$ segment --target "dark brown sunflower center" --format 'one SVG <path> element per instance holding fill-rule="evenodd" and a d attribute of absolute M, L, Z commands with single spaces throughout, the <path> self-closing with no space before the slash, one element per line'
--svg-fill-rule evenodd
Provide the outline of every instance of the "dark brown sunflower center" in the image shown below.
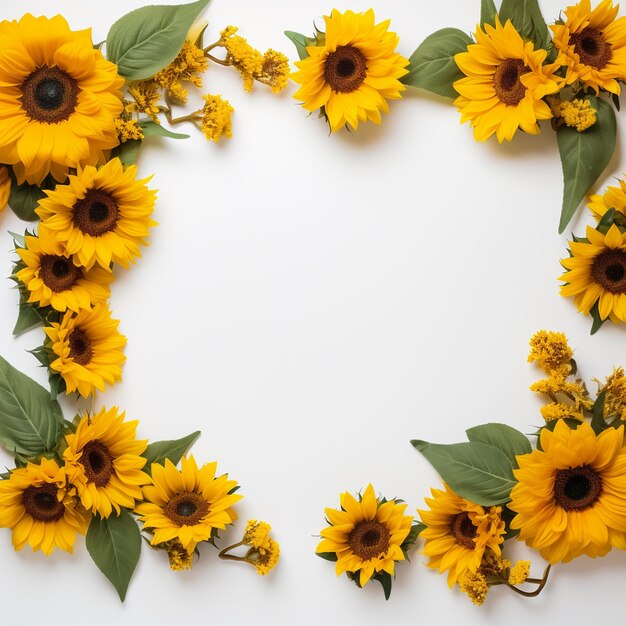
<path fill-rule="evenodd" d="M 615 249 L 608 249 L 597 256 L 594 260 L 591 270 L 591 274 L 594 281 L 599 284 L 606 290 L 612 293 L 626 293 L 626 252 Z"/>
<path fill-rule="evenodd" d="M 177 525 L 180 526 L 186 525 L 191 526 L 197 524 L 209 511 L 209 506 L 206 500 L 198 494 L 191 492 L 185 492 L 176 496 L 167 502 L 163 509 L 165 515 Z"/>
<path fill-rule="evenodd" d="M 600 475 L 591 467 L 586 465 L 574 468 L 558 470 L 556 474 L 554 488 L 554 499 L 557 504 L 567 511 L 572 510 L 583 510 L 593 505 L 600 495 L 602 491 L 602 481 Z"/>
<path fill-rule="evenodd" d="M 91 189 L 86 193 L 85 197 L 77 201 L 73 208 L 73 223 L 84 233 L 96 237 L 101 236 L 114 229 L 117 223 L 119 215 L 118 205 L 113 196 L 104 190 L 96 189 Z"/>
<path fill-rule="evenodd" d="M 68 119 L 76 108 L 79 90 L 78 83 L 68 74 L 57 67 L 44 66 L 38 68 L 25 79 L 21 86 L 21 100 L 23 109 L 32 120 L 45 123 L 57 123 Z"/>
<path fill-rule="evenodd" d="M 61 292 L 71 289 L 80 277 L 82 272 L 74 265 L 70 259 L 61 256 L 51 255 L 43 255 L 40 260 L 40 277 L 44 284 L 54 292 Z"/>
<path fill-rule="evenodd" d="M 612 58 L 612 51 L 611 46 L 604 38 L 602 32 L 592 28 L 585 28 L 579 33 L 575 33 L 570 36 L 570 42 L 574 44 L 574 50 L 579 57 L 581 63 L 599 69 L 603 69 Z"/>
<path fill-rule="evenodd" d="M 477 533 L 477 529 L 472 522 L 467 512 L 462 512 L 455 515 L 450 526 L 452 534 L 458 544 L 469 549 L 474 549 L 476 545 L 474 539 Z"/>
<path fill-rule="evenodd" d="M 24 490 L 22 494 L 22 502 L 27 514 L 36 520 L 46 522 L 52 522 L 61 518 L 64 513 L 64 504 L 57 499 L 58 488 L 51 484 L 45 484 L 39 487 L 31 486 Z"/>
<path fill-rule="evenodd" d="M 390 533 L 388 529 L 383 523 L 374 520 L 370 521 L 362 521 L 356 524 L 354 528 L 348 536 L 348 543 L 355 555 L 364 560 L 372 559 L 384 553 L 389 549 Z"/>
<path fill-rule="evenodd" d="M 114 471 L 113 462 L 113 458 L 108 448 L 104 444 L 96 440 L 88 443 L 83 447 L 81 456 L 79 461 L 84 467 L 84 471 L 88 481 L 99 487 L 107 485 Z"/>
<path fill-rule="evenodd" d="M 91 341 L 84 331 L 79 328 L 75 328 L 70 334 L 68 340 L 70 350 L 69 355 L 77 364 L 84 366 L 90 362 L 94 354 Z"/>
<path fill-rule="evenodd" d="M 494 76 L 494 89 L 498 98 L 506 105 L 516 106 L 524 97 L 526 92 L 526 88 L 519 79 L 522 75 L 530 71 L 521 59 L 505 59 L 497 66 Z"/>
<path fill-rule="evenodd" d="M 352 46 L 339 46 L 336 50 L 328 55 L 325 62 L 325 71 L 324 69 L 325 80 L 330 86 L 332 90 L 344 93 L 349 93 L 357 90 L 366 78 L 366 58 L 360 50 Z"/>

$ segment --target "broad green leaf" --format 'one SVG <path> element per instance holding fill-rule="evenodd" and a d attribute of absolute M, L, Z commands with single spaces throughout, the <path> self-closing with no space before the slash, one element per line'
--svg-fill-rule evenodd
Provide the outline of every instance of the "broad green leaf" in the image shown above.
<path fill-rule="evenodd" d="M 171 6 L 167 5 L 149 5 L 132 11 L 115 22 L 109 31 L 106 42 L 106 57 L 118 66 L 118 72 L 129 81 L 141 80 L 153 76 L 170 63 L 179 53 L 193 22 L 207 5 L 210 0 L 198 0 L 192 3 Z"/>
<path fill-rule="evenodd" d="M 316 37 L 309 37 L 293 31 L 284 31 L 285 37 L 286 35 L 295 46 L 300 60 L 307 58 L 309 56 L 306 50 L 306 46 L 312 46 L 317 45 L 318 41 Z"/>
<path fill-rule="evenodd" d="M 142 142 L 142 140 L 135 140 L 131 139 L 121 144 L 112 151 L 111 156 L 113 158 L 118 157 L 124 166 L 136 164 Z"/>
<path fill-rule="evenodd" d="M 503 25 L 507 19 L 510 19 L 513 25 L 520 34 L 534 42 L 536 48 L 538 47 L 546 49 L 549 45 L 550 41 L 549 31 L 547 25 L 539 7 L 537 0 L 503 0 L 501 6 L 499 13 L 499 19 Z"/>
<path fill-rule="evenodd" d="M 335 562 L 338 560 L 337 554 L 334 552 L 316 552 L 315 554 L 319 557 L 323 559 L 328 561 Z"/>
<path fill-rule="evenodd" d="M 91 522 L 86 537 L 86 546 L 89 553 L 95 563 L 116 589 L 122 602 L 124 601 L 129 583 L 136 567 L 141 552 L 141 537 L 137 524 L 133 517 L 123 508 L 119 516 L 113 516 L 105 519 L 95 515 Z"/>
<path fill-rule="evenodd" d="M 482 25 L 486 24 L 495 25 L 495 18 L 497 14 L 497 10 L 495 5 L 494 0 L 481 0 L 481 9 L 480 24 Z"/>
<path fill-rule="evenodd" d="M 25 221 L 34 221 L 39 219 L 35 211 L 38 205 L 39 200 L 46 196 L 44 192 L 40 187 L 26 184 L 18 185 L 13 180 L 8 204 L 17 216 L 17 217 Z"/>
<path fill-rule="evenodd" d="M 20 302 L 19 307 L 18 316 L 12 334 L 16 336 L 43 323 L 45 319 L 45 315 L 42 314 L 39 309 L 26 302 Z"/>
<path fill-rule="evenodd" d="M 163 464 L 166 459 L 170 460 L 175 465 L 180 461 L 182 457 L 197 439 L 200 435 L 202 431 L 195 431 L 187 436 L 177 440 L 168 440 L 156 442 L 149 445 L 143 455 L 148 460 L 144 469 L 147 473 L 151 473 L 151 463 Z"/>
<path fill-rule="evenodd" d="M 528 439 L 523 433 L 505 424 L 497 423 L 489 423 L 469 428 L 466 432 L 469 441 L 476 442 L 480 442 L 497 447 L 507 455 L 514 467 L 518 467 L 515 459 L 516 455 L 528 454 L 532 452 L 532 448 Z"/>
<path fill-rule="evenodd" d="M 460 496 L 473 502 L 485 506 L 491 506 L 501 504 L 509 500 L 510 491 L 516 483 L 513 473 L 513 466 L 507 455 L 498 448 L 479 442 L 470 442 L 454 444 L 434 444 L 419 440 L 412 440 L 412 444 L 433 466 L 452 490 Z"/>
<path fill-rule="evenodd" d="M 453 87 L 453 83 L 464 76 L 458 67 L 454 59 L 455 54 L 466 51 L 472 41 L 466 33 L 454 28 L 444 28 L 432 34 L 425 39 L 410 57 L 409 72 L 402 80 L 405 84 L 420 88 L 447 97 L 453 98 L 458 95 Z"/>
<path fill-rule="evenodd" d="M 597 111 L 597 122 L 585 131 L 579 132 L 574 128 L 563 125 L 557 128 L 557 138 L 564 179 L 564 188 L 562 209 L 559 227 L 559 233 L 563 232 L 587 193 L 608 164 L 615 150 L 616 142 L 616 121 L 614 109 L 607 101 L 593 96 L 585 96 Z"/>
<path fill-rule="evenodd" d="M 177 139 L 185 139 L 190 137 L 190 135 L 172 132 L 151 120 L 146 120 L 139 122 L 139 124 L 145 137 L 152 136 L 160 136 Z"/>
<path fill-rule="evenodd" d="M 63 417 L 59 404 L 51 399 L 49 392 L 40 385 L 13 367 L 0 356 L 0 442 L 11 451 L 28 456 L 36 456 L 53 450 L 62 431 Z"/>

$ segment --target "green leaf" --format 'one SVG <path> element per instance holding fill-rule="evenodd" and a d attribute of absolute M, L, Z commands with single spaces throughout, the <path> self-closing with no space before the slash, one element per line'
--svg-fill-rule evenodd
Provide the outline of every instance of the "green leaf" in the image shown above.
<path fill-rule="evenodd" d="M 19 247 L 23 248 L 26 246 L 25 241 L 25 236 L 11 231 L 8 231 L 11 236 L 14 240 L 15 244 Z"/>
<path fill-rule="evenodd" d="M 106 57 L 118 66 L 118 72 L 129 81 L 141 80 L 153 76 L 170 63 L 179 53 L 193 22 L 207 5 L 210 0 L 198 0 L 191 3 L 172 6 L 166 5 L 157 5 L 145 6 L 130 12 L 115 22 L 109 31 L 106 42 Z"/>
<path fill-rule="evenodd" d="M 383 589 L 386 600 L 389 600 L 392 588 L 393 579 L 391 575 L 387 572 L 379 572 L 373 576 L 374 579 L 379 581 Z"/>
<path fill-rule="evenodd" d="M 18 186 L 13 180 L 9 200 L 9 205 L 17 217 L 25 221 L 35 221 L 39 219 L 38 215 L 35 213 L 39 200 L 45 197 L 46 195 L 42 189 L 34 185 L 23 184 Z"/>
<path fill-rule="evenodd" d="M 18 316 L 13 331 L 13 336 L 16 336 L 37 326 L 42 324 L 45 320 L 45 315 L 36 307 L 26 302 L 20 302 L 19 307 Z"/>
<path fill-rule="evenodd" d="M 150 468 L 153 463 L 163 464 L 166 459 L 170 460 L 175 465 L 180 461 L 182 457 L 201 434 L 201 431 L 196 431 L 178 440 L 166 440 L 152 443 L 147 448 L 143 455 L 147 460 L 144 471 L 150 474 Z"/>
<path fill-rule="evenodd" d="M 319 557 L 323 559 L 328 561 L 335 562 L 338 560 L 337 554 L 334 552 L 316 552 L 315 554 Z"/>
<path fill-rule="evenodd" d="M 497 423 L 489 423 L 470 428 L 465 431 L 470 442 L 480 442 L 494 446 L 504 452 L 510 460 L 514 467 L 517 467 L 516 459 L 516 455 L 528 454 L 532 452 L 532 447 L 527 437 L 519 431 L 505 424 Z"/>
<path fill-rule="evenodd" d="M 616 213 L 616 208 L 609 208 L 606 212 L 602 217 L 597 226 L 596 229 L 606 235 L 606 234 L 615 221 Z"/>
<path fill-rule="evenodd" d="M 464 76 L 458 67 L 454 59 L 454 55 L 461 52 L 465 52 L 472 41 L 468 35 L 462 31 L 454 28 L 444 28 L 432 34 L 425 39 L 410 57 L 409 72 L 402 80 L 405 84 L 422 89 L 447 97 L 453 98 L 458 95 L 453 86 L 454 82 Z"/>
<path fill-rule="evenodd" d="M 114 149 L 111 154 L 111 158 L 118 157 L 124 166 L 136 164 L 142 142 L 142 140 L 133 140 L 131 139 L 121 144 Z"/>
<path fill-rule="evenodd" d="M 433 466 L 452 490 L 460 496 L 482 506 L 491 506 L 501 504 L 509 500 L 510 491 L 516 483 L 513 473 L 513 466 L 507 455 L 498 448 L 479 442 L 470 442 L 454 444 L 434 444 L 419 440 L 412 440 L 412 444 Z"/>
<path fill-rule="evenodd" d="M 539 7 L 537 0 L 503 0 L 501 6 L 499 13 L 499 19 L 503 25 L 507 19 L 510 19 L 513 25 L 521 35 L 533 41 L 536 47 L 547 49 L 550 43 L 550 37 L 547 25 Z"/>
<path fill-rule="evenodd" d="M 105 519 L 95 515 L 91 522 L 86 537 L 86 546 L 89 553 L 95 563 L 116 589 L 122 602 L 124 601 L 129 583 L 137 564 L 141 549 L 141 537 L 137 524 L 133 517 L 123 508 L 119 516 L 112 516 Z"/>
<path fill-rule="evenodd" d="M 160 136 L 177 139 L 185 139 L 190 137 L 190 135 L 180 133 L 176 133 L 168 130 L 151 120 L 144 120 L 138 123 L 145 137 L 152 136 Z"/>
<path fill-rule="evenodd" d="M 47 390 L 12 366 L 0 356 L 0 442 L 11 451 L 28 456 L 33 456 L 53 451 L 63 428 L 63 416 L 58 402 L 52 400 Z"/>
<path fill-rule="evenodd" d="M 285 36 L 295 45 L 300 61 L 306 58 L 309 56 L 306 50 L 306 46 L 313 46 L 318 44 L 318 37 L 309 37 L 293 31 L 284 31 Z"/>
<path fill-rule="evenodd" d="M 608 318 L 602 319 L 600 315 L 598 302 L 596 302 L 591 309 L 590 312 L 593 320 L 591 329 L 590 334 L 593 335 L 601 328 L 604 323 Z"/>
<path fill-rule="evenodd" d="M 406 553 L 409 548 L 416 543 L 418 537 L 422 531 L 426 529 L 427 526 L 421 522 L 414 522 L 411 528 L 409 533 L 401 545 L 401 549 Z"/>
<path fill-rule="evenodd" d="M 597 397 L 592 408 L 592 415 L 591 426 L 597 436 L 608 427 L 604 417 L 604 408 L 605 404 L 606 390 L 603 390 Z"/>
<path fill-rule="evenodd" d="M 585 131 L 579 132 L 574 128 L 564 125 L 557 127 L 557 138 L 564 179 L 564 189 L 562 209 L 559 227 L 559 233 L 563 232 L 590 188 L 594 184 L 610 161 L 616 147 L 616 123 L 615 112 L 609 103 L 594 96 L 585 96 L 597 111 L 597 122 Z"/>
<path fill-rule="evenodd" d="M 481 0 L 481 9 L 480 24 L 482 25 L 486 24 L 495 25 L 495 19 L 497 12 L 494 0 Z"/>

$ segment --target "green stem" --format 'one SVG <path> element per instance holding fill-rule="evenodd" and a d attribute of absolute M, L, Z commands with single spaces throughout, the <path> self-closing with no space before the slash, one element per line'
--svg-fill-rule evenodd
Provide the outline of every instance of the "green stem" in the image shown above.
<path fill-rule="evenodd" d="M 224 66 L 228 66 L 232 65 L 230 63 L 226 61 L 213 56 L 213 55 L 206 53 L 205 54 L 206 58 L 220 65 Z"/>

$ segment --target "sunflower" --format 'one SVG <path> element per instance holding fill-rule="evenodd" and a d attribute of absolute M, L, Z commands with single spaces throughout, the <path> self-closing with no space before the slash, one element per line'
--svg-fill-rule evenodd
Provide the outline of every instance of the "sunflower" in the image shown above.
<path fill-rule="evenodd" d="M 53 460 L 43 458 L 39 464 L 29 462 L 26 467 L 15 469 L 10 473 L 9 479 L 0 481 L 0 527 L 11 528 L 14 548 L 19 551 L 28 543 L 34 551 L 42 550 L 48 556 L 56 547 L 71 553 L 77 533 L 84 536 L 89 522 L 89 517 L 67 485 L 65 471 Z"/>
<path fill-rule="evenodd" d="M 622 234 L 616 225 L 612 225 L 606 235 L 587 225 L 587 241 L 570 242 L 571 257 L 561 260 L 561 263 L 568 271 L 559 278 L 566 283 L 561 287 L 560 294 L 566 297 L 573 296 L 578 309 L 587 316 L 597 302 L 600 317 L 603 321 L 608 317 L 615 323 L 626 320 L 626 233 Z"/>
<path fill-rule="evenodd" d="M 119 159 L 115 158 L 100 168 L 88 166 L 69 177 L 69 184 L 56 186 L 55 190 L 46 192 L 48 197 L 41 200 L 36 211 L 44 225 L 57 241 L 64 245 L 69 254 L 75 255 L 78 264 L 89 269 L 96 263 L 108 269 L 112 261 L 128 268 L 130 262 L 140 255 L 139 244 L 146 245 L 146 239 L 150 227 L 156 224 L 150 217 L 155 205 L 156 192 L 145 186 L 149 179 L 137 180 L 137 168 L 134 164 L 125 169 Z"/>
<path fill-rule="evenodd" d="M 501 507 L 484 507 L 473 503 L 460 497 L 444 484 L 445 490 L 431 489 L 432 498 L 425 498 L 426 503 L 431 509 L 418 511 L 423 522 L 428 527 L 419 535 L 425 539 L 424 554 L 431 558 L 427 566 L 441 572 L 448 571 L 448 583 L 450 587 L 459 582 L 469 573 L 475 574 L 481 565 L 486 550 L 490 549 L 496 557 L 500 557 L 505 525 L 501 517 Z"/>
<path fill-rule="evenodd" d="M 613 547 L 626 549 L 626 451 L 624 447 L 623 427 L 609 428 L 597 436 L 586 421 L 573 431 L 564 421 L 558 421 L 554 430 L 542 429 L 540 438 L 541 448 L 517 457 L 519 468 L 513 472 L 518 481 L 511 493 L 509 508 L 517 513 L 511 523 L 511 528 L 520 530 L 519 538 L 535 549 L 550 563 L 567 562 L 583 554 L 593 557 L 605 555 Z"/>
<path fill-rule="evenodd" d="M 336 10 L 324 18 L 326 26 L 325 42 L 320 45 L 307 47 L 308 58 L 295 63 L 300 71 L 293 74 L 292 79 L 303 86 L 293 95 L 307 111 L 314 111 L 322 107 L 333 132 L 348 123 L 356 130 L 359 122 L 368 119 L 377 124 L 381 122 L 381 111 L 389 112 L 387 99 L 400 99 L 405 87 L 399 80 L 407 71 L 408 60 L 394 52 L 399 40 L 395 33 L 388 32 L 389 20 L 375 25 L 374 11 L 370 9 L 364 13 L 355 13 L 349 10 L 342 14 Z"/>
<path fill-rule="evenodd" d="M 104 391 L 105 383 L 110 385 L 121 379 L 121 366 L 125 360 L 123 349 L 126 344 L 126 338 L 118 332 L 119 321 L 111 319 L 111 312 L 105 304 L 96 304 L 93 309 L 85 309 L 76 314 L 70 311 L 66 312 L 59 323 L 54 323 L 43 329 L 51 342 L 51 348 L 58 358 L 50 363 L 50 368 L 59 373 L 65 382 L 67 394 L 76 391 L 85 398 L 97 390 Z"/>
<path fill-rule="evenodd" d="M 100 51 L 93 47 L 90 30 L 71 31 L 63 17 L 58 15 L 50 19 L 26 14 L 18 22 L 0 21 L 0 110 L 0 162 L 12 165 L 18 182 L 39 185 L 49 173 L 59 183 L 66 179 L 69 167 L 105 162 L 105 152 L 118 144 L 114 119 L 123 111 L 120 88 L 123 84 L 115 65 L 105 60 Z"/>
<path fill-rule="evenodd" d="M 109 284 L 113 281 L 113 273 L 104 269 L 95 267 L 89 270 L 76 266 L 75 260 L 44 226 L 40 226 L 37 237 L 28 235 L 25 239 L 26 247 L 16 250 L 25 266 L 16 273 L 17 279 L 22 282 L 29 294 L 28 303 L 36 303 L 41 307 L 50 305 L 57 311 L 63 312 L 69 309 L 75 312 L 86 309 L 97 303 L 106 301 L 110 294 Z"/>
<path fill-rule="evenodd" d="M 601 88 L 615 94 L 620 94 L 620 87 L 617 80 L 626 80 L 626 17 L 616 18 L 620 5 L 614 7 L 611 0 L 603 0 L 592 12 L 590 0 L 581 0 L 577 5 L 569 6 L 565 11 L 566 21 L 549 26 L 553 32 L 553 39 L 556 49 L 563 53 L 563 61 L 567 68 L 566 84 L 571 84 L 577 80 L 594 89 L 597 94 Z"/>
<path fill-rule="evenodd" d="M 479 27 L 475 35 L 476 43 L 468 46 L 467 51 L 455 55 L 454 60 L 465 76 L 452 85 L 459 94 L 454 103 L 461 113 L 461 123 L 469 121 L 474 130 L 476 141 L 485 141 L 495 133 L 499 142 L 510 141 L 519 127 L 528 134 L 538 134 L 540 130 L 537 121 L 552 118 L 552 113 L 547 103 L 541 99 L 560 90 L 562 80 L 555 73 L 560 66 L 559 62 L 544 65 L 548 51 L 542 49 L 535 50 L 533 43 L 522 38 L 508 19 L 504 25 L 496 18 L 495 27 L 485 23 L 484 31 Z"/>
<path fill-rule="evenodd" d="M 626 219 L 626 181 L 623 179 L 618 179 L 619 187 L 609 186 L 603 194 L 594 194 L 589 196 L 589 201 L 588 206 L 598 221 L 612 208 L 616 210 L 616 217 L 620 220 L 620 223 L 625 223 Z"/>
<path fill-rule="evenodd" d="M 199 469 L 193 456 L 182 457 L 182 468 L 179 472 L 171 461 L 166 460 L 164 465 L 152 464 L 152 476 L 151 483 L 143 488 L 144 501 L 135 508 L 146 529 L 153 533 L 151 544 L 156 545 L 174 540 L 179 543 L 190 554 L 194 551 L 198 542 L 207 541 L 216 535 L 216 530 L 223 529 L 238 517 L 231 507 L 243 497 L 233 492 L 237 485 L 236 481 L 229 480 L 227 475 L 215 476 L 217 463 L 207 463 Z"/>
<path fill-rule="evenodd" d="M 401 546 L 410 532 L 413 518 L 403 515 L 407 505 L 398 503 L 394 500 L 383 502 L 377 499 L 371 483 L 364 492 L 360 501 L 347 492 L 340 495 L 341 510 L 326 508 L 325 513 L 330 526 L 321 531 L 322 540 L 316 548 L 317 553 L 335 553 L 337 557 L 336 572 L 338 576 L 345 572 L 359 573 L 359 586 L 364 586 L 376 573 L 385 572 L 393 576 L 396 561 L 403 561 L 405 557 Z"/>
<path fill-rule="evenodd" d="M 118 515 L 121 507 L 133 509 L 136 500 L 142 499 L 141 486 L 150 481 L 148 475 L 142 471 L 146 461 L 141 455 L 147 447 L 147 441 L 136 439 L 137 421 L 124 422 L 125 413 L 118 414 L 117 406 L 109 410 L 101 409 L 96 415 L 85 415 L 78 424 L 75 433 L 66 436 L 67 447 L 63 454 L 68 478 L 76 487 L 83 506 L 88 510 L 99 514 L 105 518 L 110 516 L 113 510 Z"/>

